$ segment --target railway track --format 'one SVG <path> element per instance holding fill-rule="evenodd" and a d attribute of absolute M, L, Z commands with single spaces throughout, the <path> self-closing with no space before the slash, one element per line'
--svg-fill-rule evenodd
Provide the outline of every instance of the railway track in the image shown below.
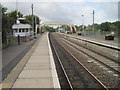
<path fill-rule="evenodd" d="M 59 62 L 65 76 L 68 83 L 70 89 L 73 90 L 73 87 L 69 78 L 66 72 L 64 67 L 58 54 L 54 45 L 52 43 L 52 46 L 54 50 Z"/>
<path fill-rule="evenodd" d="M 81 45 L 78 43 L 63 37 L 61 37 L 63 41 L 75 48 L 77 50 L 78 50 L 83 53 L 87 55 L 95 60 L 104 66 L 108 68 L 114 72 L 115 73 L 119 75 L 120 74 L 119 67 L 119 62 L 118 62 L 111 58 L 106 56 L 106 55 L 101 54 L 95 51 L 90 49 L 85 46 Z"/>
<path fill-rule="evenodd" d="M 58 38 L 55 37 L 50 34 L 50 38 L 51 46 L 52 46 L 57 57 L 59 62 L 66 77 L 66 81 L 67 80 L 69 85 L 71 89 L 72 90 L 75 88 L 102 88 L 106 90 L 108 90 L 106 86 L 91 73 L 83 64 L 68 51 L 58 39 Z"/>
<path fill-rule="evenodd" d="M 75 40 L 68 39 L 69 41 L 75 43 L 77 45 L 87 49 L 90 51 L 95 53 L 103 57 L 108 59 L 113 62 L 118 63 L 120 63 L 118 60 L 118 57 L 113 57 L 110 55 L 106 55 L 105 53 L 97 51 L 97 50 L 89 48 L 89 47 L 86 46 L 88 45 L 84 46 L 86 45 L 81 45 L 80 43 L 73 41 Z M 98 46 L 101 47 L 103 46 Z M 77 39 L 77 41 L 78 41 L 78 40 Z M 117 51 L 117 50 L 116 49 L 116 51 Z"/>
<path fill-rule="evenodd" d="M 96 41 L 96 43 L 90 43 L 95 41 L 88 42 L 79 38 L 70 36 L 69 35 L 61 34 L 62 35 L 58 34 L 60 36 L 65 38 L 66 36 L 67 38 L 67 39 L 71 41 L 71 42 L 75 41 L 73 42 L 80 46 L 90 50 L 91 51 L 96 53 L 107 58 L 110 58 L 108 59 L 114 62 L 120 63 L 120 61 L 118 59 L 118 53 L 120 50 L 119 49 L 115 49 L 105 46 L 101 43 L 102 44 L 98 43 L 98 45 Z M 97 45 L 97 48 L 101 48 L 101 50 L 99 49 L 97 50 L 94 48 L 93 47 L 96 47 Z M 107 51 L 108 51 L 108 53 L 106 52 L 105 51 L 106 50 Z M 92 47 L 89 47 L 91 46 L 92 44 Z M 104 49 L 105 49 L 104 51 L 103 48 Z"/>

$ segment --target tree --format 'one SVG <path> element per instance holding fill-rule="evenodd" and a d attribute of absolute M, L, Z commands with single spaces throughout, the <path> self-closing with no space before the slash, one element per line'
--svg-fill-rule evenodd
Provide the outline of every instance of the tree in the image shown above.
<path fill-rule="evenodd" d="M 12 31 L 12 27 L 16 22 L 17 18 L 17 14 L 18 14 L 18 18 L 22 18 L 23 16 L 24 15 L 20 12 L 17 12 L 16 10 L 9 12 L 7 12 L 7 8 L 2 6 L 0 3 L 0 8 L 2 11 L 2 43 L 6 44 L 7 40 L 7 36 L 12 35 L 13 31 L 12 33 L 13 29 Z M 24 22 L 22 23 L 27 23 L 32 25 L 32 15 L 29 15 L 25 16 L 26 20 L 21 21 L 21 23 Z M 39 17 L 34 15 L 33 18 L 34 16 L 34 22 L 35 20 L 38 25 L 39 23 Z M 35 26 L 35 23 L 34 24 Z"/>
<path fill-rule="evenodd" d="M 111 25 L 111 31 L 117 31 L 118 32 L 120 28 L 120 21 L 115 21 L 117 22 L 113 22 Z"/>
<path fill-rule="evenodd" d="M 32 25 L 32 15 L 28 15 L 24 16 L 25 20 L 21 22 L 23 23 L 27 23 L 31 25 Z M 33 14 L 34 23 L 36 20 L 36 24 L 39 24 L 39 20 L 40 20 L 38 16 L 34 15 Z"/>
<path fill-rule="evenodd" d="M 17 11 L 15 10 L 13 11 L 12 11 L 8 13 L 7 12 L 8 20 L 10 28 L 12 28 L 12 25 L 16 23 L 17 17 Z M 20 12 L 18 12 L 18 18 L 24 17 L 22 16 L 24 15 Z"/>
<path fill-rule="evenodd" d="M 112 23 L 108 22 L 105 22 L 101 24 L 100 27 L 101 31 L 110 31 L 110 24 Z"/>
<path fill-rule="evenodd" d="M 2 43 L 6 43 L 6 40 L 7 36 L 6 38 L 7 34 L 7 30 L 8 24 L 7 26 L 8 22 L 7 15 L 6 14 L 7 8 L 6 8 L 1 5 L 0 6 L 0 7 L 2 11 Z"/>
<path fill-rule="evenodd" d="M 7 36 L 11 34 L 12 36 L 12 25 L 16 23 L 17 17 L 17 11 L 15 11 L 17 10 L 13 11 L 7 13 L 7 8 L 2 6 L 0 6 L 1 9 L 2 7 L 2 43 L 4 43 L 4 45 L 7 41 Z M 18 17 L 22 17 L 24 15 L 22 13 L 18 12 Z"/>
<path fill-rule="evenodd" d="M 79 26 L 75 25 L 77 31 L 81 30 L 79 28 Z"/>
<path fill-rule="evenodd" d="M 54 28 L 49 26 L 43 26 L 42 29 L 44 29 L 45 31 L 54 32 L 58 30 Z"/>
<path fill-rule="evenodd" d="M 100 30 L 100 25 L 96 23 L 94 25 L 95 32 L 96 31 Z"/>

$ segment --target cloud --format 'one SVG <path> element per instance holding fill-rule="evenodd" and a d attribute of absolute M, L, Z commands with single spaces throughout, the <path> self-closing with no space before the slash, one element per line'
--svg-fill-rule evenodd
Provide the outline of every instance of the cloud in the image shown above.
<path fill-rule="evenodd" d="M 17 2 L 15 1 L 22 2 L 85 2 L 85 0 L 1 0 L 1 2 Z"/>
<path fill-rule="evenodd" d="M 119 2 L 119 0 L 91 0 L 91 2 Z"/>
<path fill-rule="evenodd" d="M 98 6 L 99 10 L 96 10 L 96 13 L 95 13 L 97 21 L 96 19 L 97 23 L 99 21 L 100 22 L 101 22 L 105 21 L 103 22 L 108 21 L 114 21 L 118 20 L 118 3 L 116 2 L 104 2 L 106 3 L 102 2 L 103 3 L 99 3 L 99 8 Z M 98 19 L 99 19 L 100 20 L 98 20 Z"/>
<path fill-rule="evenodd" d="M 119 2 L 119 0 L 1 0 L 1 2 L 17 2 L 15 1 L 22 2 Z"/>
<path fill-rule="evenodd" d="M 74 24 L 81 25 L 83 21 L 81 15 L 84 15 L 84 19 L 85 25 L 92 24 L 93 17 L 92 14 L 93 10 L 95 10 L 95 23 L 100 23 L 106 21 L 113 21 L 117 20 L 117 3 L 110 3 L 106 2 L 108 3 L 103 2 L 99 3 L 101 2 L 86 2 L 88 3 L 84 2 L 85 3 L 81 2 L 58 2 L 60 3 L 56 2 L 35 2 L 33 3 L 34 5 L 34 14 L 39 16 L 42 20 L 42 22 L 54 21 L 55 23 L 55 21 L 64 22 L 68 22 Z M 18 10 L 24 14 L 24 15 L 28 15 L 31 14 L 31 2 L 19 2 L 18 5 Z M 8 11 L 15 10 L 16 8 L 16 2 L 4 2 L 3 5 L 8 8 Z"/>
<path fill-rule="evenodd" d="M 96 11 L 95 14 L 95 23 L 101 23 L 102 20 L 102 22 L 106 21 L 106 18 L 107 16 L 104 11 Z"/>

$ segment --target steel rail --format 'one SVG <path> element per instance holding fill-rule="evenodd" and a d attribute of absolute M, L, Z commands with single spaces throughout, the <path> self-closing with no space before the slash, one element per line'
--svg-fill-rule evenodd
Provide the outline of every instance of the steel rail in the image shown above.
<path fill-rule="evenodd" d="M 51 43 L 51 45 L 52 45 L 56 55 L 61 66 L 67 80 L 71 89 L 72 90 L 73 90 L 73 88 L 68 76 L 63 65 L 59 56 L 54 45 Z"/>
<path fill-rule="evenodd" d="M 117 70 L 111 67 L 98 59 L 93 56 L 92 56 L 89 54 L 83 51 L 69 43 L 69 46 L 70 45 L 76 49 L 76 50 L 80 51 L 85 54 L 97 61 L 106 67 L 115 72 L 118 74 L 120 74 L 120 71 Z M 69 42 L 66 42 L 65 40 L 63 41 L 67 43 Z M 72 43 L 74 44 L 73 41 Z"/>
<path fill-rule="evenodd" d="M 104 89 L 109 90 L 102 82 L 98 79 L 97 78 L 94 74 L 90 72 L 90 70 L 85 67 L 76 57 L 72 54 L 62 45 L 60 41 L 57 40 L 58 43 L 71 55 L 83 68 L 96 80 Z"/>
<path fill-rule="evenodd" d="M 115 46 L 102 43 L 95 41 L 85 39 L 74 36 L 69 36 L 71 35 L 62 34 L 65 36 L 66 36 L 79 40 L 91 43 L 96 45 L 101 46 L 115 50 L 116 50 L 120 51 L 120 47 Z"/>
<path fill-rule="evenodd" d="M 114 59 L 105 55 L 101 53 L 97 52 L 96 51 L 84 46 L 74 42 L 70 40 L 69 41 L 71 42 L 82 47 L 91 51 L 98 54 L 99 55 L 104 57 L 118 64 L 119 63 L 120 63 L 119 61 L 117 61 Z"/>

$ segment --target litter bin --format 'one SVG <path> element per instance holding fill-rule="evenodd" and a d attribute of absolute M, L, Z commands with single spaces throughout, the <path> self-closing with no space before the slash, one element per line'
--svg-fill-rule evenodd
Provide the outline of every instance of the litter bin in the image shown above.
<path fill-rule="evenodd" d="M 111 34 L 106 34 L 105 36 L 105 40 L 114 40 L 114 36 Z"/>

